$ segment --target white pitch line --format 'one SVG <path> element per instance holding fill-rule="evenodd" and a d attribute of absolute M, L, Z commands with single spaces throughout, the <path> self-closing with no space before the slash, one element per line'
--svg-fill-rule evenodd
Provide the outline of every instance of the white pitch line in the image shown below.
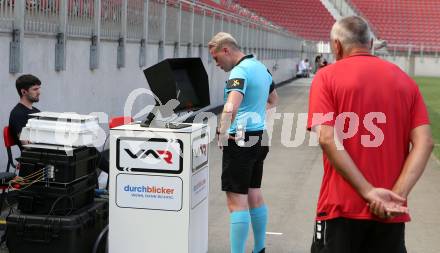
<path fill-rule="evenodd" d="M 275 232 L 266 232 L 266 234 L 271 235 L 283 235 L 283 233 Z"/>

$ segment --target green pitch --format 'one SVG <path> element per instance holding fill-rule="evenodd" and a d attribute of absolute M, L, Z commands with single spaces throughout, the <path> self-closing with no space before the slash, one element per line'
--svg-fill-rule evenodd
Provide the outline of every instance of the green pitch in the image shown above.
<path fill-rule="evenodd" d="M 433 136 L 436 144 L 434 151 L 435 156 L 440 160 L 440 78 L 428 77 L 415 77 L 414 79 L 419 86 L 424 98 L 426 104 L 428 108 L 431 124 Z"/>

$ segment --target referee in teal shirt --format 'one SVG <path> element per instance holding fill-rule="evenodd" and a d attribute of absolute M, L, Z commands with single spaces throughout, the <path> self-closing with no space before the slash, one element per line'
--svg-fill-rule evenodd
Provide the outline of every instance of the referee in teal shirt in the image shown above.
<path fill-rule="evenodd" d="M 250 222 L 253 230 L 255 243 L 253 253 L 265 253 L 265 238 L 268 210 L 264 203 L 261 188 L 263 169 L 263 164 L 270 147 L 261 143 L 266 129 L 265 123 L 266 110 L 275 106 L 278 100 L 271 74 L 263 64 L 251 55 L 246 55 L 240 51 L 237 41 L 228 33 L 220 32 L 213 37 L 208 45 L 209 51 L 218 66 L 226 72 L 231 72 L 225 88 L 225 103 L 217 131 L 219 147 L 223 150 L 222 167 L 222 190 L 226 192 L 228 208 L 230 212 L 230 231 L 231 253 L 244 253 Z"/>

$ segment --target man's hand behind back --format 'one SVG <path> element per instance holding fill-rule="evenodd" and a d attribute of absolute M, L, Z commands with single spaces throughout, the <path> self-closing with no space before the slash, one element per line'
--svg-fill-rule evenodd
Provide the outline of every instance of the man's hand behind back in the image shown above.
<path fill-rule="evenodd" d="M 382 188 L 372 188 L 365 197 L 368 203 L 371 212 L 380 218 L 385 219 L 392 218 L 401 215 L 408 214 L 408 209 L 405 205 L 406 200 L 390 190 Z"/>

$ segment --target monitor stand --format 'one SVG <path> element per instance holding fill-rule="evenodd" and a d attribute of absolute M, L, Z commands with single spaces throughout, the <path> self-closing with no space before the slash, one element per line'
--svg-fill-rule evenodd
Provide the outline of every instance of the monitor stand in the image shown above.
<path fill-rule="evenodd" d="M 192 124 L 183 123 L 179 123 L 175 122 L 177 123 L 169 122 L 171 123 L 166 123 L 165 126 L 166 128 L 173 129 L 180 129 L 184 128 L 192 126 L 190 125 Z"/>
<path fill-rule="evenodd" d="M 146 119 L 142 122 L 140 123 L 141 127 L 150 127 L 151 124 L 155 117 L 155 113 L 156 111 L 154 110 L 152 111 L 147 115 Z"/>
<path fill-rule="evenodd" d="M 189 127 L 192 125 L 187 123 L 171 122 L 167 122 L 158 120 L 154 120 L 155 118 L 155 114 L 154 112 L 150 112 L 147 117 L 140 125 L 142 127 L 164 128 L 175 129 L 180 129 L 184 128 Z"/>

